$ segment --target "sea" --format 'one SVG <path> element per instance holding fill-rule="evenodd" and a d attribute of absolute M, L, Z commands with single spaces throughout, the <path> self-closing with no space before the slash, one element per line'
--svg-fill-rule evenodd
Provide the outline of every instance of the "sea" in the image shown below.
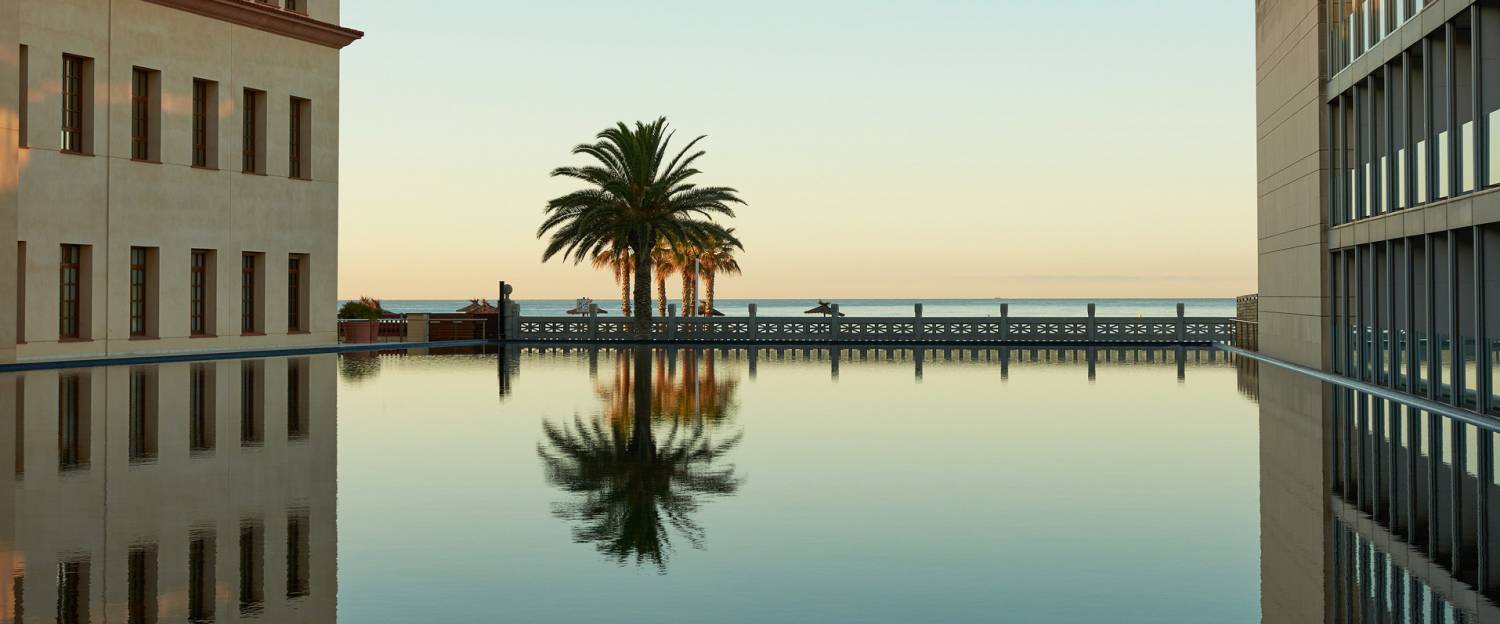
<path fill-rule="evenodd" d="M 997 299 L 855 299 L 833 300 L 845 315 L 859 317 L 911 317 L 916 304 L 921 303 L 925 317 L 997 317 L 1001 315 L 1001 304 L 1008 304 L 1010 316 L 1049 317 L 1086 317 L 1089 303 L 1095 304 L 1097 316 L 1118 318 L 1175 316 L 1177 303 L 1184 304 L 1187 316 L 1212 317 L 1234 317 L 1237 310 L 1234 298 L 1168 299 L 1139 298 L 1121 299 Z M 817 299 L 721 299 L 715 302 L 718 310 L 728 316 L 748 316 L 749 304 L 758 304 L 758 316 L 800 316 L 819 304 Z M 388 311 L 398 313 L 438 313 L 453 312 L 468 304 L 468 300 L 383 300 L 382 304 Z M 575 300 L 519 300 L 523 316 L 546 316 L 563 315 L 578 304 Z M 594 299 L 607 315 L 620 314 L 619 299 Z"/>

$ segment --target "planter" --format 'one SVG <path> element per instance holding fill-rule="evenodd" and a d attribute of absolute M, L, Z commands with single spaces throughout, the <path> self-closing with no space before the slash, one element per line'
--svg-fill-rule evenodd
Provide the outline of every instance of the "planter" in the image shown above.
<path fill-rule="evenodd" d="M 379 322 L 372 320 L 347 320 L 340 323 L 340 327 L 344 336 L 344 341 L 348 343 L 375 343 L 379 334 Z"/>

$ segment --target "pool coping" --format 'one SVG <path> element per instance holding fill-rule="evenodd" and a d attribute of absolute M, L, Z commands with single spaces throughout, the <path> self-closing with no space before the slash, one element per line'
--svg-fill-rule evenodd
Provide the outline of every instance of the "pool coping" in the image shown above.
<path fill-rule="evenodd" d="M 319 345 L 300 347 L 277 347 L 257 349 L 151 354 L 133 354 L 105 355 L 77 358 L 53 359 L 0 364 L 0 373 L 6 373 L 93 367 L 100 367 L 261 358 L 339 353 L 496 345 L 495 341 L 483 339 L 425 342 L 397 342 Z"/>

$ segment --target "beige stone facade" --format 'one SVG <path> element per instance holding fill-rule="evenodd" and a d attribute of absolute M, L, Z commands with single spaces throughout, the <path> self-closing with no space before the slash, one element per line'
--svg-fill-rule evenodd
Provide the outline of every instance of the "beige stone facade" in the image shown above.
<path fill-rule="evenodd" d="M 319 344 L 336 342 L 339 53 L 361 33 L 337 26 L 339 0 L 0 0 L 0 85 L 20 85 L 0 92 L 0 248 L 0 361 L 122 354 L 216 351 Z"/>

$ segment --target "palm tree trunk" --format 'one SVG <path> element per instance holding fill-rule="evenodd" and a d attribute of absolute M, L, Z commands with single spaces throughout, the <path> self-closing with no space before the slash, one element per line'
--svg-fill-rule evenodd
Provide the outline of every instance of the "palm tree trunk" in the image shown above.
<path fill-rule="evenodd" d="M 659 315 L 666 318 L 667 312 L 667 306 L 666 285 L 667 275 L 664 271 L 657 274 L 657 296 L 659 308 Z"/>
<path fill-rule="evenodd" d="M 649 250 L 654 237 L 648 234 L 640 238 L 632 251 L 635 264 L 634 279 L 633 332 L 637 340 L 649 340 L 651 336 L 651 272 L 652 268 Z"/>
<path fill-rule="evenodd" d="M 690 304 L 694 299 L 694 294 L 692 291 L 692 275 L 690 271 L 684 269 L 682 273 L 682 289 L 683 311 L 683 316 L 688 317 L 693 316 L 693 305 Z"/>
<path fill-rule="evenodd" d="M 616 264 L 616 276 L 621 288 L 621 305 L 622 317 L 630 317 L 630 270 L 628 258 L 620 258 Z"/>
<path fill-rule="evenodd" d="M 710 271 L 705 275 L 706 287 L 706 305 L 707 307 L 706 314 L 712 316 L 715 309 L 715 271 Z"/>

